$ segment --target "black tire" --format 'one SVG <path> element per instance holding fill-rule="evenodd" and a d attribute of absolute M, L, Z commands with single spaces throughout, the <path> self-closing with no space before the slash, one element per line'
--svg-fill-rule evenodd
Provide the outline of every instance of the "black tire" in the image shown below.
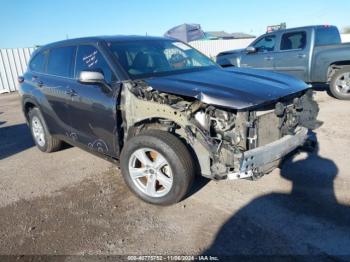
<path fill-rule="evenodd" d="M 336 84 L 337 79 L 343 75 L 345 73 L 350 73 L 350 67 L 345 67 L 345 68 L 338 70 L 335 72 L 331 79 L 330 86 L 330 91 L 332 95 L 338 99 L 343 100 L 350 100 L 350 92 L 346 93 L 342 93 Z"/>
<path fill-rule="evenodd" d="M 159 205 L 170 205 L 179 202 L 186 196 L 192 185 L 195 175 L 195 167 L 193 158 L 188 150 L 182 141 L 173 135 L 167 132 L 158 130 L 148 130 L 130 139 L 124 147 L 121 154 L 120 165 L 123 177 L 126 183 L 131 190 L 133 192 L 141 199 L 149 203 Z M 152 197 L 146 194 L 137 188 L 130 175 L 129 170 L 129 162 L 132 155 L 135 151 L 142 148 L 147 148 L 156 150 L 166 159 L 172 171 L 173 182 L 169 191 L 166 195 L 159 197 Z"/>
<path fill-rule="evenodd" d="M 57 151 L 61 148 L 62 142 L 56 138 L 53 137 L 49 132 L 47 126 L 43 117 L 39 109 L 38 108 L 34 108 L 29 111 L 28 115 L 29 119 L 29 125 L 33 139 L 37 147 L 43 152 L 44 152 L 48 153 Z M 44 134 L 44 144 L 42 144 L 35 138 L 33 126 L 33 119 L 37 120 L 38 119 L 43 128 Z"/>

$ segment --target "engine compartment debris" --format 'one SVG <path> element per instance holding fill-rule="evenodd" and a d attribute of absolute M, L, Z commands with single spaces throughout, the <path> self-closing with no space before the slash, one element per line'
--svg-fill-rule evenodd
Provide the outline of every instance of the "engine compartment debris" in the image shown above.
<path fill-rule="evenodd" d="M 210 105 L 193 98 L 184 97 L 168 93 L 160 92 L 143 81 L 131 81 L 123 83 L 122 96 L 122 103 L 124 122 L 124 137 L 125 141 L 131 136 L 135 135 L 143 130 L 153 128 L 166 130 L 182 138 L 192 149 L 197 156 L 202 175 L 214 179 L 258 178 L 274 169 L 284 155 L 293 150 L 305 141 L 307 137 L 307 129 L 316 129 L 321 123 L 316 120 L 319 109 L 317 104 L 313 99 L 313 94 L 311 90 L 304 91 L 275 102 L 257 107 L 244 110 L 238 110 Z"/>

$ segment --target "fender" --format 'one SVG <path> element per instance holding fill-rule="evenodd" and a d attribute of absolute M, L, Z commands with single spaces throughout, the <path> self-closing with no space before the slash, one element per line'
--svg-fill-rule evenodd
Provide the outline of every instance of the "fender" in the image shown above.
<path fill-rule="evenodd" d="M 22 110 L 28 124 L 28 113 L 30 108 L 35 107 L 37 107 L 41 112 L 41 107 L 39 103 L 38 103 L 34 97 L 27 96 L 23 96 L 22 99 Z"/>

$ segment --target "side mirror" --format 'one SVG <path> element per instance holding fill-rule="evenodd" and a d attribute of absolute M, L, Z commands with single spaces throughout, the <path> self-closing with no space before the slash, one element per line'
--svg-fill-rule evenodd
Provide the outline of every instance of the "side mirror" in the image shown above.
<path fill-rule="evenodd" d="M 255 47 L 251 46 L 250 46 L 245 49 L 248 54 L 256 53 L 256 51 L 257 51 Z"/>
<path fill-rule="evenodd" d="M 107 83 L 105 80 L 104 76 L 101 72 L 93 71 L 81 71 L 79 75 L 79 82 L 83 84 L 95 84 L 100 85 L 103 89 L 104 91 L 108 91 L 108 92 L 112 91 L 112 89 Z"/>
<path fill-rule="evenodd" d="M 86 84 L 92 84 L 105 83 L 105 80 L 103 74 L 99 72 L 95 71 L 81 71 L 79 77 L 79 82 Z"/>

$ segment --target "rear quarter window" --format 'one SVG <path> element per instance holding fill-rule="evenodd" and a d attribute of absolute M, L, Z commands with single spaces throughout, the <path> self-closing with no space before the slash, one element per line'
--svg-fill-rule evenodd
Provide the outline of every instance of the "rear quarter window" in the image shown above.
<path fill-rule="evenodd" d="M 324 26 L 326 27 L 320 27 L 316 29 L 316 35 L 315 44 L 316 46 L 329 45 L 340 44 L 341 42 L 340 34 L 337 28 L 335 27 L 328 27 Z"/>
<path fill-rule="evenodd" d="M 41 51 L 33 57 L 29 65 L 29 68 L 31 71 L 38 72 L 42 73 L 45 72 L 45 67 L 48 51 L 46 50 L 42 51 Z"/>

